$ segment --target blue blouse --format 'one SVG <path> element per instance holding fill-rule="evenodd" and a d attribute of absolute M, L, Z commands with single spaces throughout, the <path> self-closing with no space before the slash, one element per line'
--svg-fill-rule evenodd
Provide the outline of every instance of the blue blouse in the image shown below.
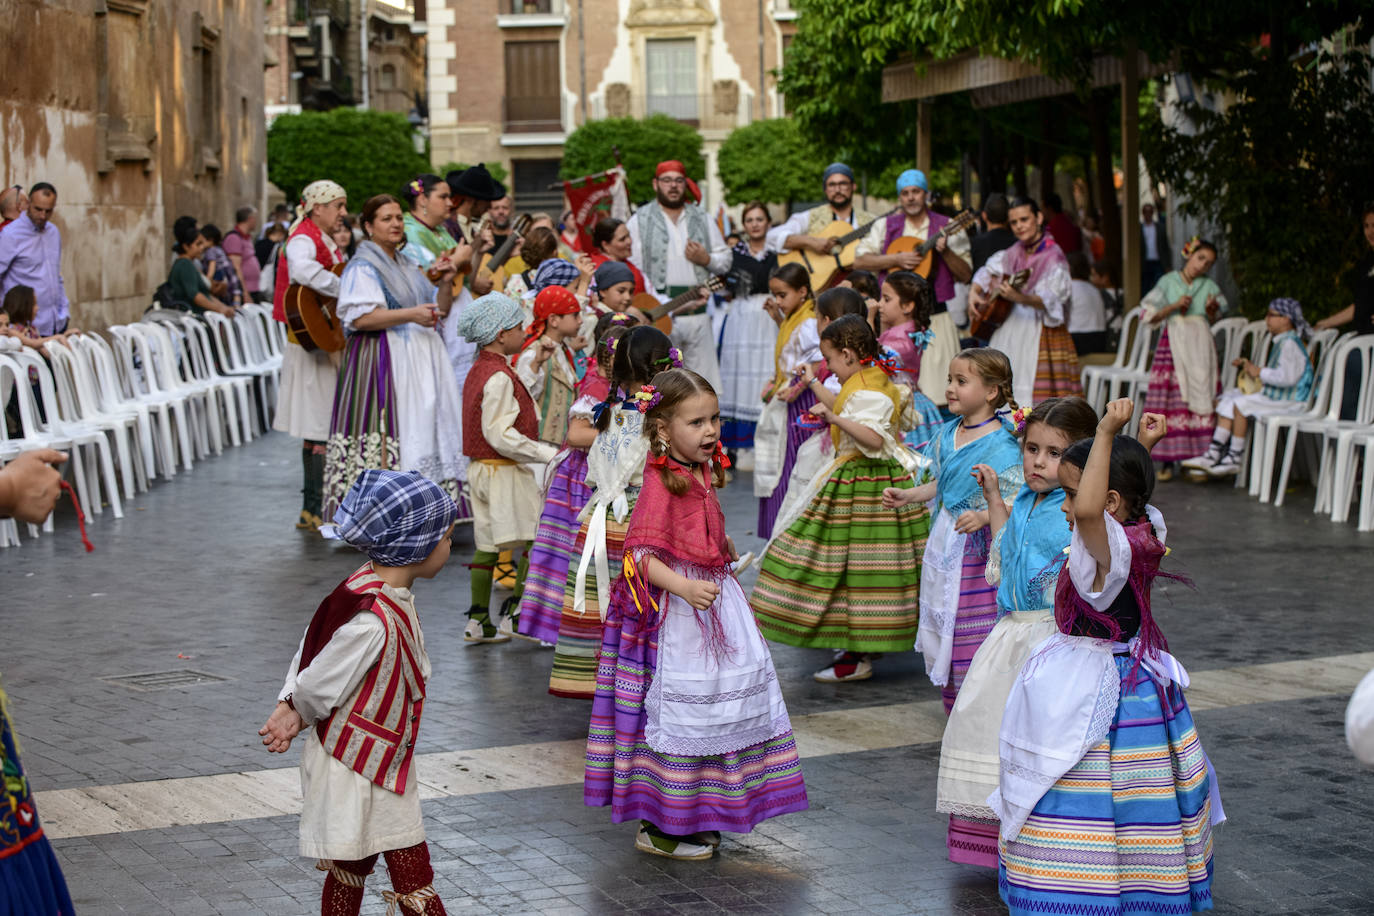
<path fill-rule="evenodd" d="M 1000 581 L 997 592 L 997 609 L 999 617 L 1013 611 L 1026 611 L 1053 608 L 1056 583 L 1072 533 L 1062 510 L 1064 492 L 1060 487 L 1044 494 L 1037 505 L 1038 494 L 1025 486 L 1017 495 L 1007 521 L 999 532 L 991 550 L 1000 555 Z"/>
<path fill-rule="evenodd" d="M 963 420 L 957 416 L 943 426 L 927 450 L 933 463 L 932 470 L 937 479 L 937 506 L 947 510 L 956 517 L 965 511 L 986 509 L 987 505 L 981 488 L 971 472 L 976 464 L 987 464 L 998 474 L 1001 497 L 1007 501 L 1020 489 L 1024 481 L 1023 462 L 1019 442 L 1000 422 L 996 431 L 959 447 L 955 447 L 955 435 Z"/>

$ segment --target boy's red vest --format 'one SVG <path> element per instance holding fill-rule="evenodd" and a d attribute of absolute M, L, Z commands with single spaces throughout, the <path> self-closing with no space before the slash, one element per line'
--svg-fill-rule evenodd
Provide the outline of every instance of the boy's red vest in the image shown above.
<path fill-rule="evenodd" d="M 385 595 L 382 581 L 367 563 L 337 587 L 318 608 L 307 630 L 298 669 L 305 670 L 336 630 L 362 611 L 376 614 L 386 629 L 381 655 L 355 691 L 325 719 L 316 724 L 316 732 L 326 752 L 381 787 L 402 795 L 406 790 L 425 693 L 420 657 L 422 652 L 418 620 L 411 612 Z"/>
<path fill-rule="evenodd" d="M 505 373 L 512 381 L 519 412 L 515 425 L 516 432 L 532 440 L 539 440 L 538 413 L 532 399 L 523 383 L 505 358 L 486 350 L 480 350 L 464 381 L 462 422 L 463 452 L 468 458 L 493 460 L 505 458 L 484 437 L 481 424 L 483 390 L 488 380 L 497 372 Z"/>
<path fill-rule="evenodd" d="M 313 241 L 315 248 L 315 260 L 326 269 L 333 267 L 337 262 L 335 255 L 328 246 L 321 231 L 312 219 L 307 218 L 302 220 L 287 241 L 299 235 L 305 235 Z M 286 248 L 284 244 L 280 251 L 275 274 L 273 308 L 273 317 L 278 321 L 285 323 L 284 301 L 286 290 L 290 284 Z"/>

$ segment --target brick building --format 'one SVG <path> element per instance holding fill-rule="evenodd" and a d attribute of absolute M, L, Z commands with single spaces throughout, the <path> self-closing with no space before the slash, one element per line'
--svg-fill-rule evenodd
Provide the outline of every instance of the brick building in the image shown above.
<path fill-rule="evenodd" d="M 0 21 L 7 23 L 6 76 L 0 107 L 6 140 L 0 147 L 0 181 L 27 187 L 41 180 L 53 183 L 59 194 L 54 220 L 64 236 L 62 271 L 75 325 L 90 328 L 136 319 L 151 302 L 152 291 L 167 278 L 170 261 L 170 226 L 183 213 L 227 227 L 237 207 L 261 202 L 265 185 L 263 105 L 264 33 L 262 3 L 209 0 L 0 0 Z"/>
<path fill-rule="evenodd" d="M 449 0 L 428 3 L 428 97 L 433 161 L 501 162 L 511 170 L 511 185 L 522 209 L 558 207 L 561 195 L 545 190 L 556 177 L 566 133 L 590 119 L 662 112 L 696 125 L 704 137 L 710 175 L 704 189 L 711 204 L 722 199 L 715 176 L 715 154 L 729 130 L 757 119 L 780 116 L 783 104 L 773 74 L 795 29 L 795 14 L 787 0 Z"/>

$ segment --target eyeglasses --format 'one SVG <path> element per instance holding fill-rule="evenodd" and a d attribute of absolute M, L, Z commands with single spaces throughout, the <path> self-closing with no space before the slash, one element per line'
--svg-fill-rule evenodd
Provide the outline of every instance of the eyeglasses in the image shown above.
<path fill-rule="evenodd" d="M 826 182 L 824 186 L 826 190 L 841 190 L 853 187 L 853 182 L 846 179 L 844 180 Z"/>
<path fill-rule="evenodd" d="M 685 185 L 687 180 L 683 177 L 661 177 L 657 178 L 659 184 L 674 185 Z"/>

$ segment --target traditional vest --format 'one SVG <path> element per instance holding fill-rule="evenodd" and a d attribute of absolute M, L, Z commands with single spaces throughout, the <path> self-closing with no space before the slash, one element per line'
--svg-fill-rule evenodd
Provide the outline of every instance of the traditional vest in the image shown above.
<path fill-rule="evenodd" d="M 486 350 L 479 350 L 464 382 L 463 395 L 462 429 L 464 454 L 471 459 L 499 460 L 505 458 L 485 438 L 481 427 L 483 390 L 490 377 L 499 372 L 506 374 L 512 381 L 519 412 L 515 425 L 516 432 L 532 440 L 539 440 L 538 411 L 528 391 L 505 358 Z"/>
<path fill-rule="evenodd" d="M 940 256 L 936 254 L 933 260 L 933 267 L 930 280 L 936 302 L 945 303 L 954 298 L 954 279 Z M 886 253 L 891 243 L 904 234 L 906 219 L 905 213 L 900 210 L 886 217 L 885 230 L 881 253 Z M 932 237 L 949 222 L 948 218 L 932 210 L 927 210 L 928 223 L 928 238 Z"/>
<path fill-rule="evenodd" d="M 539 402 L 540 417 L 538 438 L 546 442 L 562 445 L 567 436 L 569 421 L 569 411 L 575 399 L 575 377 L 569 378 L 566 371 L 572 362 L 571 355 L 566 346 L 560 345 L 559 351 L 544 364 L 545 380 Z M 566 361 L 560 359 L 560 354 Z"/>
<path fill-rule="evenodd" d="M 807 220 L 807 234 L 818 235 L 827 227 L 835 221 L 834 210 L 827 204 L 823 204 L 808 211 Z M 873 220 L 873 215 L 854 207 L 851 211 L 851 226 L 857 228 Z"/>
<path fill-rule="evenodd" d="M 656 200 L 640 208 L 637 212 L 644 262 L 643 269 L 649 281 L 656 289 L 663 290 L 666 284 L 667 260 L 669 256 L 667 219 Z M 708 248 L 710 244 L 708 221 L 705 211 L 695 204 L 684 204 L 681 218 L 687 221 L 686 229 L 688 238 Z M 697 283 L 705 283 L 709 275 L 706 269 L 700 265 L 692 264 Z M 675 256 L 683 257 L 679 251 Z"/>
<path fill-rule="evenodd" d="M 305 235 L 315 243 L 315 260 L 326 269 L 332 267 L 338 262 L 333 252 L 326 243 L 322 232 L 312 219 L 306 217 L 294 230 L 287 242 L 298 235 Z M 276 320 L 285 323 L 284 300 L 285 294 L 290 283 L 286 249 L 284 243 L 280 251 L 275 277 L 274 291 L 273 316 Z"/>
<path fill-rule="evenodd" d="M 1270 399 L 1279 400 L 1305 401 L 1309 397 L 1314 380 L 1314 371 L 1309 357 L 1303 374 L 1295 385 L 1287 387 L 1281 387 L 1265 384 L 1262 388 L 1262 394 Z M 1307 357 L 1307 351 L 1296 331 L 1288 331 L 1275 338 L 1271 346 L 1267 362 L 1267 368 L 1273 369 L 1279 366 L 1281 354 L 1286 340 L 1293 339 Z"/>
<path fill-rule="evenodd" d="M 335 630 L 358 612 L 374 612 L 385 626 L 385 641 L 379 658 L 353 693 L 325 719 L 316 724 L 316 732 L 325 752 L 381 787 L 402 795 L 406 790 L 425 693 L 420 659 L 423 652 L 418 621 L 412 612 L 385 595 L 382 582 L 367 563 L 346 580 L 321 604 L 308 630 L 301 663 L 304 668 Z"/>

